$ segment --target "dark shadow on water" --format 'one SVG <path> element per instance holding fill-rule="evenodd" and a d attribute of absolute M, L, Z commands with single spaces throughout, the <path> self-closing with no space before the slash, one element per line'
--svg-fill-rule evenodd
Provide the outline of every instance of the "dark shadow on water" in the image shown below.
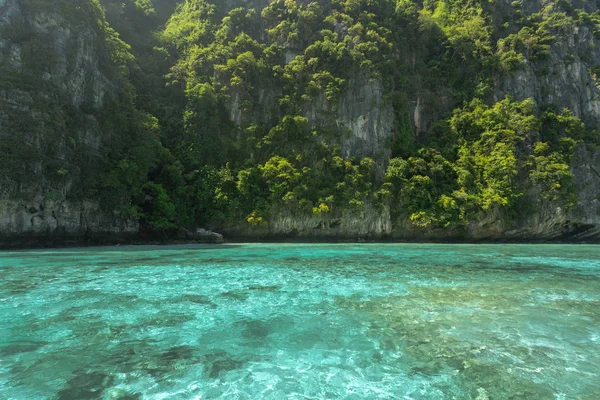
<path fill-rule="evenodd" d="M 193 320 L 195 317 L 189 314 L 174 313 L 170 313 L 166 311 L 160 311 L 147 318 L 143 319 L 139 325 L 142 326 L 149 326 L 172 327 L 177 326 L 186 322 Z"/>
<path fill-rule="evenodd" d="M 282 286 L 276 285 L 264 286 L 260 285 L 256 285 L 254 286 L 250 286 L 249 285 L 248 290 L 264 292 L 276 292 L 280 290 Z"/>
<path fill-rule="evenodd" d="M 0 290 L 5 291 L 10 295 L 20 295 L 25 294 L 33 290 L 38 286 L 38 282 L 34 280 L 30 279 L 10 279 L 0 284 Z"/>
<path fill-rule="evenodd" d="M 204 355 L 202 359 L 208 377 L 213 379 L 218 378 L 231 371 L 241 369 L 243 368 L 247 361 L 242 359 L 236 358 L 231 354 L 224 351 L 217 351 L 217 352 Z"/>
<path fill-rule="evenodd" d="M 160 354 L 159 359 L 167 364 L 171 363 L 172 361 L 181 360 L 190 360 L 194 358 L 194 347 L 190 346 L 183 345 L 181 346 L 177 346 L 170 348 L 164 352 Z"/>
<path fill-rule="evenodd" d="M 207 296 L 192 294 L 185 294 L 174 298 L 170 301 L 173 303 L 189 302 L 194 304 L 206 306 L 213 309 L 217 308 L 217 304 L 211 301 Z"/>
<path fill-rule="evenodd" d="M 142 299 L 138 296 L 133 294 L 126 294 L 112 293 L 102 297 L 99 303 L 107 307 L 111 306 L 119 306 L 136 307 L 139 303 L 141 301 L 145 303 L 151 303 L 147 300 Z"/>
<path fill-rule="evenodd" d="M 149 375 L 154 378 L 157 382 L 169 382 L 172 378 L 183 376 L 189 368 L 195 365 L 201 364 L 202 359 L 195 347 L 186 345 L 176 346 L 165 349 L 160 348 L 156 345 L 144 340 L 138 341 L 130 341 L 122 342 L 117 346 L 111 349 L 112 352 L 103 354 L 102 364 L 112 366 L 116 372 L 128 374 L 134 373 L 135 374 L 144 373 Z"/>
<path fill-rule="evenodd" d="M 266 322 L 258 320 L 252 320 L 248 321 L 241 321 L 236 324 L 241 325 L 242 329 L 242 336 L 246 338 L 253 339 L 264 339 L 270 334 L 272 330 L 270 324 Z"/>
<path fill-rule="evenodd" d="M 113 400 L 141 400 L 142 398 L 142 394 L 137 392 L 133 393 L 125 390 L 120 389 L 122 390 L 117 390 L 112 393 L 111 394 L 110 399 Z"/>
<path fill-rule="evenodd" d="M 5 344 L 0 347 L 0 357 L 7 357 L 19 354 L 37 351 L 38 350 L 48 344 L 47 342 L 29 342 L 24 341 L 20 342 L 17 342 Z"/>
<path fill-rule="evenodd" d="M 146 354 L 139 365 L 141 370 L 145 371 L 156 379 L 163 381 L 169 380 L 173 376 L 179 376 L 185 373 L 192 365 L 200 363 L 201 359 L 195 353 L 195 348 L 191 346 L 183 345 L 173 347 L 157 354 L 150 355 Z"/>
<path fill-rule="evenodd" d="M 249 295 L 248 291 L 241 289 L 237 289 L 239 290 L 234 290 L 226 292 L 220 294 L 220 296 L 231 299 L 241 301 L 245 301 L 249 296 Z"/>
<path fill-rule="evenodd" d="M 125 252 L 130 253 L 156 251 L 171 251 L 175 255 L 180 253 L 185 254 L 192 251 L 231 250 L 237 249 L 244 246 L 236 244 L 223 244 L 219 245 L 205 244 L 183 244 L 181 245 L 136 245 L 114 246 L 106 246 L 82 248 L 67 249 L 70 251 L 79 251 L 88 253 L 95 252 Z M 62 250 L 55 250 L 58 253 Z"/>
<path fill-rule="evenodd" d="M 111 387 L 114 381 L 114 377 L 104 373 L 95 371 L 93 372 L 87 372 L 78 371 L 74 372 L 75 376 L 66 383 L 65 387 L 56 394 L 54 398 L 56 400 L 86 400 L 102 398 L 102 394 L 107 388 Z"/>
<path fill-rule="evenodd" d="M 422 264 L 422 267 L 437 270 L 441 269 L 463 273 L 481 274 L 482 271 L 489 272 L 529 274 L 546 274 L 574 279 L 599 279 L 598 270 L 594 269 L 588 269 L 574 265 L 557 265 L 546 263 L 527 262 L 506 260 L 503 262 L 479 260 L 466 260 L 461 264 L 441 265 Z"/>

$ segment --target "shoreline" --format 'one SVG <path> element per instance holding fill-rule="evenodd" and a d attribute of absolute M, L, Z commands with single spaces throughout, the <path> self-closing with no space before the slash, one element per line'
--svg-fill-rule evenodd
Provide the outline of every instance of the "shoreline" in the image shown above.
<path fill-rule="evenodd" d="M 600 245 L 600 240 L 579 240 L 567 238 L 518 240 L 514 238 L 480 238 L 476 239 L 464 238 L 429 239 L 420 237 L 413 240 L 387 238 L 371 239 L 324 237 L 319 238 L 284 236 L 269 236 L 260 238 L 249 236 L 239 236 L 231 238 L 225 237 L 224 242 L 168 239 L 159 240 L 155 239 L 130 238 L 120 237 L 112 240 L 108 238 L 97 240 L 86 238 L 75 239 L 71 238 L 61 240 L 57 238 L 28 238 L 0 239 L 0 251 L 8 251 L 81 248 L 98 248 L 139 247 L 195 246 L 193 245 L 217 247 L 223 245 L 262 244 L 312 244 L 317 245 L 338 244 L 411 244 L 468 245 Z"/>

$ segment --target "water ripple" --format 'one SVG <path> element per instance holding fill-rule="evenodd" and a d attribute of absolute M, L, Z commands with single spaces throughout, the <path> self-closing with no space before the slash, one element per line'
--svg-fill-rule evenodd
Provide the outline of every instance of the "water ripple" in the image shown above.
<path fill-rule="evenodd" d="M 450 245 L 269 245 L 104 248 L 49 251 L 11 252 L 0 253 L 0 399 L 189 399 L 194 398 L 285 399 L 576 399 L 600 399 L 600 253 L 598 246 Z"/>

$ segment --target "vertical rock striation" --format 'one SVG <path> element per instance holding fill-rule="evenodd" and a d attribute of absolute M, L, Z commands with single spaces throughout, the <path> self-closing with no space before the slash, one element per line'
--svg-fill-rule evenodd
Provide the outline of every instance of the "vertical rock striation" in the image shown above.
<path fill-rule="evenodd" d="M 107 105 L 118 102 L 126 88 L 109 54 L 107 40 L 102 31 L 100 10 L 91 2 L 79 5 L 85 14 L 94 11 L 95 15 L 79 15 L 74 6 L 63 2 L 54 6 L 38 7 L 35 3 L 18 0 L 1 0 L 0 5 L 0 130 L 0 243 L 14 244 L 42 241 L 60 241 L 70 238 L 80 241 L 84 237 L 136 233 L 138 228 L 136 222 L 123 220 L 111 211 L 104 210 L 81 187 L 102 168 L 106 148 L 116 139 L 106 123 Z"/>

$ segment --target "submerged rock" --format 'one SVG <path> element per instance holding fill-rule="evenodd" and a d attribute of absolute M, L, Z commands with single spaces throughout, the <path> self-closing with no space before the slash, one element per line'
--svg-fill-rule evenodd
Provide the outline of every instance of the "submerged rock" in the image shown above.
<path fill-rule="evenodd" d="M 114 377 L 100 372 L 81 373 L 77 372 L 74 378 L 68 381 L 65 387 L 57 393 L 55 399 L 59 400 L 86 399 L 94 399 L 101 398 L 103 393 L 107 388 L 111 387 L 114 381 Z"/>
<path fill-rule="evenodd" d="M 246 364 L 245 360 L 236 357 L 232 354 L 225 351 L 217 351 L 217 352 L 204 355 L 202 360 L 205 367 L 205 370 L 209 378 L 214 379 L 219 378 L 231 371 L 241 369 Z"/>

